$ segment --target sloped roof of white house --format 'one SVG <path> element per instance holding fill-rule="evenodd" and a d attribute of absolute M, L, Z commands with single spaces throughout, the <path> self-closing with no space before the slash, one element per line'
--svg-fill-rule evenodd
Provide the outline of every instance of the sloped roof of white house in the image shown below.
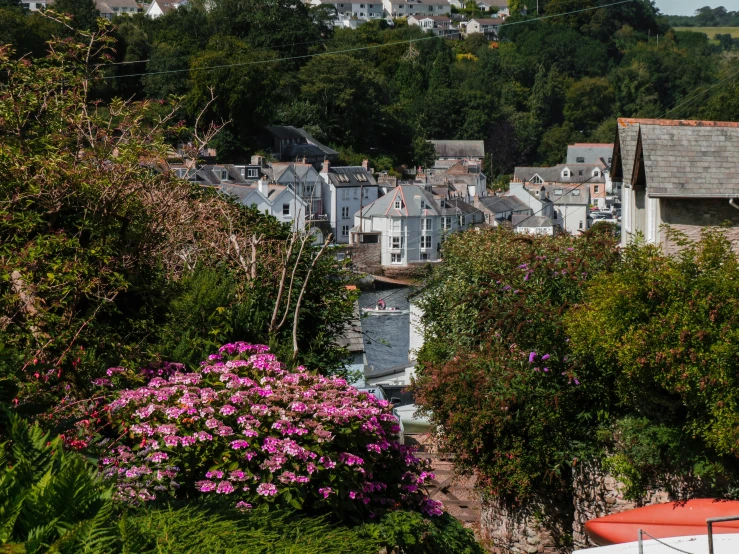
<path fill-rule="evenodd" d="M 362 209 L 362 216 L 366 218 L 377 217 L 415 217 L 440 215 L 440 207 L 431 194 L 426 191 L 423 187 L 414 185 L 400 185 Z M 399 199 L 401 208 L 394 207 Z"/>

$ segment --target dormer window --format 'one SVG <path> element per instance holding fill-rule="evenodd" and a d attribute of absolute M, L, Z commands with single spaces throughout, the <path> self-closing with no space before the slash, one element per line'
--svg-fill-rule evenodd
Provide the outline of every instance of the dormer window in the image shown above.
<path fill-rule="evenodd" d="M 228 170 L 224 169 L 221 169 L 220 174 L 220 176 L 221 180 L 225 180 L 229 178 Z"/>
<path fill-rule="evenodd" d="M 402 207 L 402 201 L 398 199 L 399 200 L 395 200 L 394 204 L 394 208 L 397 209 L 401 209 Z"/>
<path fill-rule="evenodd" d="M 596 177 L 600 177 L 601 175 L 600 171 L 597 168 L 595 171 L 594 169 L 593 176 Z"/>
<path fill-rule="evenodd" d="M 536 175 L 530 181 L 535 184 L 540 184 L 543 182 L 540 176 Z"/>
<path fill-rule="evenodd" d="M 565 178 L 569 178 L 571 175 L 571 173 L 569 169 L 564 169 L 562 172 L 562 177 Z"/>

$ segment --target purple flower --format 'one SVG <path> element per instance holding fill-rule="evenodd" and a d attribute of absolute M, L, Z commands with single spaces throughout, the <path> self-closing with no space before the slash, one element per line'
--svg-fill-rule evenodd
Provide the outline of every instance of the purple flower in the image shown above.
<path fill-rule="evenodd" d="M 262 483 L 257 486 L 256 493 L 262 496 L 275 496 L 277 493 L 277 488 L 275 485 L 268 483 Z"/>
<path fill-rule="evenodd" d="M 319 489 L 319 494 L 323 495 L 324 499 L 328 498 L 328 497 L 333 491 L 331 487 L 325 487 Z"/>
<path fill-rule="evenodd" d="M 524 264 L 519 265 L 519 269 L 526 269 L 528 268 L 528 264 L 524 263 Z"/>
<path fill-rule="evenodd" d="M 576 377 L 574 380 L 575 385 L 579 385 L 580 383 L 578 379 Z"/>
<path fill-rule="evenodd" d="M 233 492 L 234 488 L 231 482 L 227 481 L 221 481 L 218 485 L 216 491 L 219 494 L 229 494 Z"/>
<path fill-rule="evenodd" d="M 252 505 L 243 501 L 241 501 L 236 504 L 235 508 L 241 511 L 244 511 L 252 509 Z"/>
<path fill-rule="evenodd" d="M 542 356 L 541 360 L 544 361 L 550 358 L 550 355 L 548 354 L 546 354 Z"/>
<path fill-rule="evenodd" d="M 528 281 L 530 277 L 531 273 L 529 272 L 527 272 L 524 278 L 524 281 Z"/>
<path fill-rule="evenodd" d="M 543 369 L 544 372 L 549 372 L 549 368 L 545 367 Z"/>
<path fill-rule="evenodd" d="M 529 363 L 533 363 L 537 355 L 538 354 L 534 351 L 532 351 L 529 356 Z"/>

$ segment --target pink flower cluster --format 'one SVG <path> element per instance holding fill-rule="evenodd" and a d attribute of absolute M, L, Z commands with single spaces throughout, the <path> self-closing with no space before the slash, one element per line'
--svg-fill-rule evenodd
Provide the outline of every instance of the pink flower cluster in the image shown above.
<path fill-rule="evenodd" d="M 424 463 L 397 441 L 398 424 L 388 403 L 357 391 L 342 379 L 315 375 L 301 367 L 289 372 L 264 345 L 227 344 L 201 364 L 199 371 L 187 374 L 181 366 L 169 365 L 179 370 L 155 376 L 146 387 L 122 391 L 110 405 L 112 416 L 128 434 L 125 443 L 105 458 L 104 474 L 116 478 L 120 497 L 138 502 L 190 492 L 232 496 L 238 509 L 247 509 L 265 502 L 277 502 L 297 507 L 305 504 L 344 508 L 347 502 L 363 515 L 401 507 L 422 510 L 429 515 L 441 513 L 438 505 L 426 497 L 423 487 L 429 476 Z"/>

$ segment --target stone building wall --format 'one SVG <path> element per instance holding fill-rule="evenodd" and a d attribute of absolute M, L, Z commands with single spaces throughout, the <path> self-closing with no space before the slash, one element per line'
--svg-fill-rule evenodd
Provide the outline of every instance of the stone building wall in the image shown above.
<path fill-rule="evenodd" d="M 730 205 L 728 199 L 686 198 L 660 199 L 660 206 L 661 222 L 682 233 L 691 241 L 698 241 L 704 228 L 722 228 L 727 238 L 732 244 L 734 251 L 739 253 L 739 211 Z M 662 231 L 662 246 L 667 254 L 674 254 L 680 250 L 680 246 L 673 240 L 668 240 L 664 231 Z"/>

